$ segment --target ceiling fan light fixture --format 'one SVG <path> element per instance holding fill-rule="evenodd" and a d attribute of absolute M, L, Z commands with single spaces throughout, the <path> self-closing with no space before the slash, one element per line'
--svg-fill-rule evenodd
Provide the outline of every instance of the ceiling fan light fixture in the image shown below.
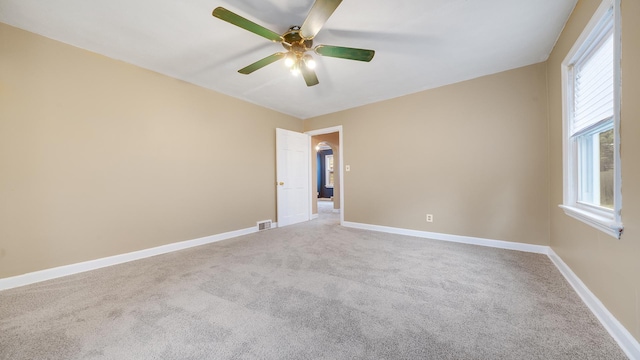
<path fill-rule="evenodd" d="M 307 68 L 312 70 L 316 68 L 316 62 L 312 56 L 308 54 L 305 54 L 303 58 L 304 63 Z"/>
<path fill-rule="evenodd" d="M 289 67 L 287 68 L 291 68 L 295 65 L 296 61 L 296 58 L 294 54 L 290 52 L 286 54 L 285 61 L 285 66 Z"/>
<path fill-rule="evenodd" d="M 297 76 L 301 73 L 300 68 L 300 64 L 299 62 L 295 62 L 290 69 L 292 75 Z"/>

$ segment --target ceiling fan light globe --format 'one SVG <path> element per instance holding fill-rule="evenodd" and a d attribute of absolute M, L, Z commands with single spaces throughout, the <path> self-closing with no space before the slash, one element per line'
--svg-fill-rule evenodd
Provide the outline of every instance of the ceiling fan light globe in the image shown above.
<path fill-rule="evenodd" d="M 316 68 L 316 62 L 313 58 L 313 57 L 307 54 L 308 55 L 305 55 L 303 59 L 306 67 L 312 70 Z"/>
<path fill-rule="evenodd" d="M 297 76 L 300 74 L 300 63 L 296 61 L 290 68 L 292 75 Z"/>
<path fill-rule="evenodd" d="M 287 55 L 285 59 L 285 64 L 288 68 L 292 68 L 295 63 L 295 59 L 292 56 L 288 55 Z"/>

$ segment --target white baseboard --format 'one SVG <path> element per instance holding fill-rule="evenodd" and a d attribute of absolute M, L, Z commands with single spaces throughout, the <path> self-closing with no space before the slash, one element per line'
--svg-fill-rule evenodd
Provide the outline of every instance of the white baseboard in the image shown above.
<path fill-rule="evenodd" d="M 491 247 L 504 249 L 515 250 L 534 253 L 547 254 L 548 246 L 537 245 L 505 241 L 463 236 L 446 234 L 406 229 L 368 224 L 349 222 L 345 221 L 343 226 L 347 227 L 397 234 L 425 238 L 453 242 Z"/>
<path fill-rule="evenodd" d="M 640 344 L 629 332 L 608 310 L 602 303 L 588 288 L 561 258 L 549 247 L 548 255 L 551 260 L 588 307 L 631 360 L 640 360 Z"/>
<path fill-rule="evenodd" d="M 319 214 L 317 213 L 311 215 L 311 220 L 313 220 L 319 218 Z"/>
<path fill-rule="evenodd" d="M 4 290 L 27 285 L 34 283 L 53 279 L 110 266 L 158 255 L 224 240 L 257 232 L 257 227 L 252 227 L 244 229 L 213 235 L 196 239 L 173 243 L 156 247 L 113 256 L 57 267 L 6 278 L 0 279 L 0 290 Z M 277 227 L 277 223 L 272 223 L 273 227 Z"/>

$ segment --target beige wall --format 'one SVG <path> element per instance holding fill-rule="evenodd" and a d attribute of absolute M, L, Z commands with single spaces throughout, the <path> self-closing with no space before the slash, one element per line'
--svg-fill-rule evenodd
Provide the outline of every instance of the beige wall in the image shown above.
<path fill-rule="evenodd" d="M 550 171 L 550 199 L 551 247 L 571 268 L 589 288 L 631 333 L 640 341 L 640 162 L 638 158 L 640 151 L 640 74 L 640 2 L 636 0 L 622 0 L 622 97 L 621 120 L 621 159 L 622 181 L 622 219 L 625 229 L 621 240 L 617 240 L 566 215 L 556 206 L 562 203 L 563 180 L 562 175 L 562 140 L 561 63 L 601 2 L 594 0 L 581 0 L 577 5 L 548 61 L 549 85 Z"/>
<path fill-rule="evenodd" d="M 300 120 L 111 59 L 0 24 L 0 278 L 255 226 L 257 220 L 275 219 L 275 127 L 303 131 Z"/>
<path fill-rule="evenodd" d="M 346 221 L 533 244 L 548 245 L 548 212 L 546 64 L 538 64 L 311 119 L 305 121 L 305 131 L 343 125 L 343 147 L 344 165 L 351 165 L 351 172 L 344 172 L 344 209 Z M 426 213 L 434 214 L 434 223 L 426 223 Z"/>
<path fill-rule="evenodd" d="M 316 154 L 317 152 L 315 148 L 321 142 L 325 142 L 331 147 L 334 155 L 334 169 L 340 169 L 339 152 L 339 133 L 337 132 L 313 136 L 311 139 L 312 147 L 312 154 Z M 318 214 L 317 203 L 317 179 L 317 157 L 312 155 L 312 193 L 314 194 L 312 204 L 312 214 Z M 334 182 L 333 201 L 334 209 L 340 209 L 340 171 L 334 171 Z"/>

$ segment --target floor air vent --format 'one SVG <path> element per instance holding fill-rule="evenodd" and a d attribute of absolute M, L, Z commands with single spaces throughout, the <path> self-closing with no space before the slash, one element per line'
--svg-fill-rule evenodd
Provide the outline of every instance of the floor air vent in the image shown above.
<path fill-rule="evenodd" d="M 261 231 L 271 229 L 272 225 L 272 221 L 270 220 L 264 220 L 266 221 L 261 221 L 257 222 L 258 227 L 258 231 Z"/>

